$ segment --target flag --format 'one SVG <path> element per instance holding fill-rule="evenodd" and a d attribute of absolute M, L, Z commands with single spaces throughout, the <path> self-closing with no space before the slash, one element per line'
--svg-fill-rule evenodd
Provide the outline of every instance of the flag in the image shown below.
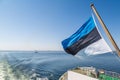
<path fill-rule="evenodd" d="M 103 41 L 106 46 L 107 44 L 102 38 L 99 32 L 98 31 L 97 27 L 96 26 L 93 18 L 91 16 L 76 32 L 72 35 L 66 39 L 62 41 L 62 45 L 65 51 L 70 54 L 74 55 L 78 54 L 76 53 L 83 49 L 87 47 L 88 47 L 85 51 L 88 55 L 90 53 L 91 55 L 93 51 L 94 53 L 92 54 L 95 54 L 95 50 L 93 49 L 90 48 L 94 48 L 89 45 L 93 44 L 91 45 L 94 46 L 95 42 L 99 42 L 99 45 L 102 39 L 102 43 Z M 107 51 L 106 52 L 110 50 L 110 49 L 106 49 Z M 102 50 L 101 52 L 103 53 Z M 106 47 L 108 48 L 108 46 Z"/>

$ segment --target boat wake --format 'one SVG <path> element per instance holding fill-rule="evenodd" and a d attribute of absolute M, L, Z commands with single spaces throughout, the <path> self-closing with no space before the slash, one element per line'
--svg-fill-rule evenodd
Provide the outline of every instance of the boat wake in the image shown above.
<path fill-rule="evenodd" d="M 0 61 L 0 80 L 30 80 L 27 78 L 28 77 L 19 72 L 14 72 L 10 66 L 7 61 L 3 60 L 5 61 Z"/>
<path fill-rule="evenodd" d="M 9 64 L 7 61 L 0 61 L 0 80 L 48 80 L 48 78 L 46 77 L 40 77 L 42 76 L 36 73 L 32 73 L 31 76 L 27 75 L 23 73 L 17 69 L 18 70 L 13 70 L 13 69 Z M 33 71 L 34 71 L 34 70 L 33 69 Z"/>

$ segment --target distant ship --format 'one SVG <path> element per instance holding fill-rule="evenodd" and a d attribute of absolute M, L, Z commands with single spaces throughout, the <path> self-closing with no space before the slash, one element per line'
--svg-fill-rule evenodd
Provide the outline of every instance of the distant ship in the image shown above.
<path fill-rule="evenodd" d="M 115 72 L 108 71 L 104 70 L 100 69 L 102 70 L 99 69 L 98 71 L 96 68 L 92 67 L 77 67 L 77 68 L 70 70 L 69 70 L 60 77 L 59 80 L 120 80 L 120 74 Z"/>
<path fill-rule="evenodd" d="M 37 49 L 36 51 L 35 49 L 34 53 L 38 53 Z"/>

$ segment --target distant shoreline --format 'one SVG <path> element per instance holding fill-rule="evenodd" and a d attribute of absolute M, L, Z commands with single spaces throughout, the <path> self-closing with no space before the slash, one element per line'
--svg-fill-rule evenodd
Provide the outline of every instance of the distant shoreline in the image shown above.
<path fill-rule="evenodd" d="M 57 50 L 59 51 L 55 50 L 0 50 L 0 52 L 37 52 L 35 51 L 40 52 L 65 52 L 61 50 L 62 51 Z"/>

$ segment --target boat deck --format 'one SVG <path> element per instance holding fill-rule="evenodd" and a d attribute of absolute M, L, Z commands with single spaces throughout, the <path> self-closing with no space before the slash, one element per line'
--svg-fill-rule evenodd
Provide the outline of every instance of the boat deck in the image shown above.
<path fill-rule="evenodd" d="M 79 67 L 68 71 L 62 75 L 59 79 L 60 80 L 75 80 L 82 79 L 79 77 L 85 78 L 89 78 L 86 80 L 120 80 L 120 74 L 115 72 L 102 70 L 96 70 L 96 68 L 90 67 Z M 78 78 L 79 79 L 76 78 L 77 76 Z M 75 79 L 70 79 L 73 78 Z"/>

